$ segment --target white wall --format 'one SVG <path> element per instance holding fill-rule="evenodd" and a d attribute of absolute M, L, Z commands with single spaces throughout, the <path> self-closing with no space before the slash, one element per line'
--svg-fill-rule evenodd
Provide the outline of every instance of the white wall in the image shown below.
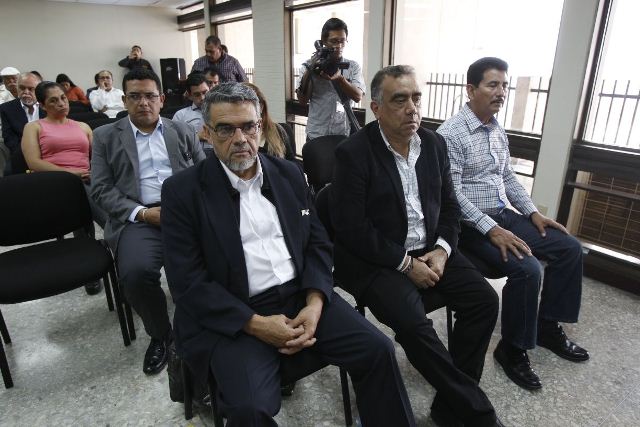
<path fill-rule="evenodd" d="M 122 77 L 127 70 L 118 66 L 116 62 L 128 55 L 131 45 L 137 44 L 143 47 L 143 56 L 149 61 L 156 72 L 160 72 L 159 58 L 184 57 L 188 70 L 195 58 L 191 58 L 188 33 L 178 32 L 176 18 L 177 10 L 165 8 L 122 6 L 107 6 L 39 0 L 0 0 L 2 42 L 0 46 L 0 67 L 13 66 L 22 71 L 38 70 L 46 80 L 54 80 L 58 73 L 65 73 L 84 90 L 94 85 L 93 77 L 101 68 L 113 71 L 116 87 L 120 88 Z"/>

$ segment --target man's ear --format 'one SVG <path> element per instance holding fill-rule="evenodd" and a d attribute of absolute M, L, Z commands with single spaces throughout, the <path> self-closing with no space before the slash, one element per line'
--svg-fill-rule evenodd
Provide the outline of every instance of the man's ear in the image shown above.
<path fill-rule="evenodd" d="M 122 98 L 123 105 L 124 103 L 126 106 L 126 95 L 123 95 Z"/>
<path fill-rule="evenodd" d="M 378 118 L 378 114 L 380 106 L 377 102 L 372 100 L 370 104 L 370 108 L 374 114 L 375 117 Z"/>
<path fill-rule="evenodd" d="M 475 90 L 478 89 L 472 84 L 467 84 L 466 87 L 467 97 L 468 95 L 469 100 L 473 100 L 475 94 Z"/>

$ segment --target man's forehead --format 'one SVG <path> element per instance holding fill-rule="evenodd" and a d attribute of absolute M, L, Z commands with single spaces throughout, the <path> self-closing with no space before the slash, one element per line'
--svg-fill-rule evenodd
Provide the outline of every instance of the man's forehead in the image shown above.
<path fill-rule="evenodd" d="M 508 79 L 508 74 L 506 71 L 493 68 L 486 70 L 483 74 L 483 81 L 491 82 L 492 81 L 507 81 Z"/>
<path fill-rule="evenodd" d="M 34 76 L 27 76 L 19 79 L 18 84 L 24 86 L 32 86 L 36 87 L 39 82 L 39 80 Z"/>
<path fill-rule="evenodd" d="M 385 76 L 382 85 L 384 90 L 392 95 L 399 94 L 409 94 L 411 95 L 420 93 L 420 89 L 415 76 L 416 75 L 408 74 L 396 77 L 390 76 Z"/>
<path fill-rule="evenodd" d="M 217 123 L 221 122 L 226 124 L 245 123 L 258 120 L 257 112 L 253 103 L 248 101 L 234 103 L 224 102 L 215 103 L 211 107 L 211 118 L 213 122 Z"/>

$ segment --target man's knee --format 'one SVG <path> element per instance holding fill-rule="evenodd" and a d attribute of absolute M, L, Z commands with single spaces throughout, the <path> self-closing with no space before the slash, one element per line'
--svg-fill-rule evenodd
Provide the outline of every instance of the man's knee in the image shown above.
<path fill-rule="evenodd" d="M 119 275 L 120 284 L 127 299 L 134 298 L 146 287 L 158 286 L 161 274 L 158 268 L 150 263 L 145 263 L 141 262 L 134 265 L 130 265 L 125 268 L 120 268 Z"/>
<path fill-rule="evenodd" d="M 265 396 L 253 395 L 250 398 L 242 402 L 231 403 L 226 409 L 228 421 L 235 421 L 232 425 L 264 425 L 261 421 L 271 419 L 279 412 L 280 406 L 280 398 L 265 398 Z"/>
<path fill-rule="evenodd" d="M 526 256 L 521 260 L 516 260 L 510 261 L 512 264 L 508 274 L 508 279 L 518 279 L 532 286 L 538 286 L 542 275 L 543 268 L 539 261 L 533 256 Z"/>

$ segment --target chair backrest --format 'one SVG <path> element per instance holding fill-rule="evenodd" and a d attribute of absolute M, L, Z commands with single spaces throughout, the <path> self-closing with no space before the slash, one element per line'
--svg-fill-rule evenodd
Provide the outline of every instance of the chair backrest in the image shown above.
<path fill-rule="evenodd" d="M 324 226 L 328 234 L 331 241 L 334 242 L 334 231 L 333 227 L 331 223 L 330 212 L 329 200 L 331 188 L 331 184 L 328 184 L 319 191 L 316 196 L 315 203 L 317 213 L 320 220 Z"/>
<path fill-rule="evenodd" d="M 54 172 L 40 172 L 10 176 L 0 179 L 0 198 L 3 202 L 0 211 L 0 245 L 5 246 L 34 243 L 39 241 L 57 238 L 71 232 L 87 226 L 92 220 L 91 212 L 84 186 L 79 177 L 67 172 L 56 171 Z"/>
<path fill-rule="evenodd" d="M 110 118 L 106 117 L 108 118 L 103 118 L 91 120 L 87 122 L 87 123 L 93 131 L 94 130 L 99 127 L 108 124 L 112 123 L 119 120 L 118 118 Z"/>
<path fill-rule="evenodd" d="M 317 191 L 332 181 L 335 161 L 335 147 L 347 137 L 343 135 L 326 135 L 309 141 L 302 147 L 303 162 L 303 166 L 310 185 Z"/>
<path fill-rule="evenodd" d="M 116 115 L 116 118 L 119 119 L 128 116 L 128 111 L 126 110 L 121 110 L 123 111 L 119 111 Z"/>
<path fill-rule="evenodd" d="M 73 120 L 87 123 L 92 120 L 100 119 L 109 117 L 106 114 L 98 112 L 69 112 L 68 118 Z"/>
<path fill-rule="evenodd" d="M 92 112 L 92 110 L 91 106 L 83 103 L 79 101 L 69 101 L 70 114 L 76 113 L 87 112 Z"/>
<path fill-rule="evenodd" d="M 295 135 L 292 128 L 290 124 L 285 122 L 281 122 L 283 123 L 278 123 L 285 131 L 289 140 L 290 145 L 295 156 L 297 154 L 296 147 Z"/>

